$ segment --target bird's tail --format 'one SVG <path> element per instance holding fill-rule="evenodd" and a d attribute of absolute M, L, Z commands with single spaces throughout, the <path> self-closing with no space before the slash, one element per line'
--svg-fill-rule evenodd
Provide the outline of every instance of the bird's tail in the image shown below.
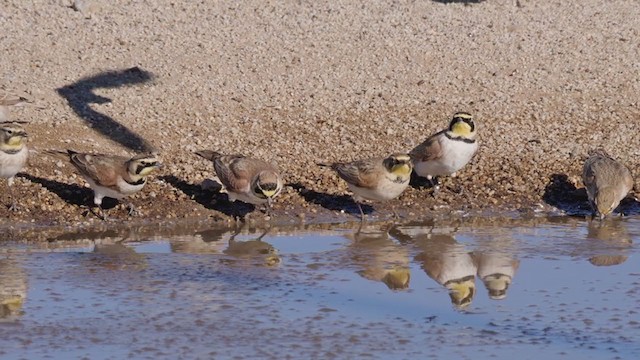
<path fill-rule="evenodd" d="M 194 153 L 208 160 L 212 161 L 216 158 L 220 156 L 221 156 L 221 154 L 215 151 L 209 150 L 199 150 Z"/>
<path fill-rule="evenodd" d="M 76 151 L 70 150 L 69 149 L 65 150 L 48 149 L 43 151 L 43 153 L 58 159 L 67 160 L 73 155 L 77 153 Z"/>

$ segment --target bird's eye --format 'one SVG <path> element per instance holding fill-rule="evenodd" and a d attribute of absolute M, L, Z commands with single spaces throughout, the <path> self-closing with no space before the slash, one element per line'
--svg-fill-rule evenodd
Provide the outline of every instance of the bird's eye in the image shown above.
<path fill-rule="evenodd" d="M 6 130 L 6 131 L 8 135 L 12 135 L 13 133 L 13 131 L 11 130 Z"/>

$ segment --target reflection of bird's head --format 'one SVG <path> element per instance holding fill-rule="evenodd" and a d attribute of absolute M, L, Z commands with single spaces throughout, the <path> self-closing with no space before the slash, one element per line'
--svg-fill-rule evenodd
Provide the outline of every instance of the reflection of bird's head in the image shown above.
<path fill-rule="evenodd" d="M 498 273 L 485 276 L 482 280 L 489 293 L 489 297 L 494 300 L 501 300 L 506 297 L 506 293 L 511 282 L 511 277 L 507 275 Z"/>
<path fill-rule="evenodd" d="M 258 265 L 270 266 L 274 266 L 279 264 L 281 260 L 276 249 L 269 243 L 259 240 L 237 241 L 233 240 L 228 243 L 227 249 L 223 251 L 224 253 L 238 258 L 253 259 L 258 260 Z"/>
<path fill-rule="evenodd" d="M 23 296 L 14 295 L 16 296 L 11 296 L 1 299 L 0 300 L 0 318 L 2 318 L 20 313 L 23 305 Z"/>
<path fill-rule="evenodd" d="M 464 308 L 468 306 L 472 301 L 475 294 L 475 276 L 468 276 L 461 279 L 451 280 L 444 284 L 449 291 L 449 295 L 451 299 L 452 304 L 458 308 Z"/>
<path fill-rule="evenodd" d="M 407 289 L 409 285 L 410 279 L 410 270 L 407 268 L 400 267 L 387 271 L 385 275 L 382 279 L 382 282 L 386 284 L 389 289 L 394 290 L 400 290 Z"/>
<path fill-rule="evenodd" d="M 618 195 L 613 187 L 603 187 L 605 188 L 599 189 L 594 200 L 595 206 L 596 204 L 596 209 L 601 219 L 612 213 L 619 204 L 620 200 L 620 196 Z"/>

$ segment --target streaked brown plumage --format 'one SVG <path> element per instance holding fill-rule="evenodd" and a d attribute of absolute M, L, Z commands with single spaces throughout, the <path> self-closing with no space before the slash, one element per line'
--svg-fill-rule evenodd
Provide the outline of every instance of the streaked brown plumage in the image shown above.
<path fill-rule="evenodd" d="M 89 184 L 94 192 L 94 204 L 100 207 L 104 197 L 120 199 L 140 191 L 146 183 L 146 176 L 160 166 L 158 158 L 151 154 L 141 154 L 130 158 L 121 156 L 100 154 L 80 153 L 70 150 L 65 151 L 49 150 L 45 153 L 59 157 L 64 157 L 68 159 Z M 130 215 L 135 211 L 130 204 Z M 106 216 L 103 210 L 102 216 L 104 220 Z"/>
<path fill-rule="evenodd" d="M 273 200 L 281 191 L 283 187 L 283 180 L 277 168 L 272 164 L 265 161 L 240 155 L 224 155 L 214 151 L 206 150 L 196 151 L 196 154 L 204 158 L 213 162 L 215 171 L 228 194 L 229 200 L 233 202 L 237 200 L 252 204 L 267 204 L 269 210 Z"/>
<path fill-rule="evenodd" d="M 330 167 L 346 182 L 349 188 L 353 193 L 353 198 L 359 208 L 361 215 L 361 219 L 365 219 L 360 203 L 365 200 L 376 201 L 384 201 L 393 199 L 399 196 L 408 186 L 412 169 L 412 164 L 408 155 L 397 153 L 384 158 L 380 157 L 372 158 L 344 163 L 334 163 L 329 165 L 321 163 L 318 166 Z"/>
<path fill-rule="evenodd" d="M 589 200 L 595 213 L 602 219 L 613 212 L 618 206 L 622 199 L 624 199 L 633 187 L 633 179 L 629 170 L 621 163 L 614 159 L 603 149 L 589 151 L 589 156 L 585 162 L 583 168 L 583 182 L 587 192 Z"/>

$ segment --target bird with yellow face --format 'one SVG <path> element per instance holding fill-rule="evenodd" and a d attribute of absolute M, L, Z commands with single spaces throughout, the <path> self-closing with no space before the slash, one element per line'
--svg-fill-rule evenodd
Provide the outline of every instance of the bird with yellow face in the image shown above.
<path fill-rule="evenodd" d="M 409 184 L 412 165 L 410 157 L 406 154 L 395 153 L 385 158 L 378 157 L 360 160 L 344 163 L 334 163 L 330 165 L 322 164 L 318 165 L 332 168 L 337 173 L 339 177 L 346 181 L 349 188 L 353 193 L 353 199 L 357 203 L 361 216 L 361 220 L 365 219 L 360 202 L 365 200 L 374 201 L 384 201 L 393 199 L 397 197 L 406 189 Z"/>
<path fill-rule="evenodd" d="M 0 177 L 7 179 L 8 192 L 11 198 L 11 203 L 8 210 L 14 211 L 18 209 L 12 193 L 12 187 L 15 175 L 23 168 L 27 161 L 28 157 L 28 150 L 26 143 L 27 133 L 19 123 L 15 122 L 5 122 L 0 124 Z"/>
<path fill-rule="evenodd" d="M 237 200 L 256 205 L 261 204 L 267 204 L 267 213 L 270 214 L 272 202 L 275 197 L 279 195 L 283 188 L 283 180 L 277 168 L 272 164 L 262 160 L 248 157 L 241 155 L 225 155 L 214 151 L 206 150 L 196 151 L 196 154 L 204 158 L 213 162 L 215 172 L 227 191 L 229 201 L 234 202 Z"/>
<path fill-rule="evenodd" d="M 478 145 L 476 127 L 472 117 L 469 113 L 463 112 L 456 112 L 450 122 L 449 127 L 431 136 L 419 145 L 414 148 L 409 154 L 414 164 L 414 170 L 417 175 L 428 179 L 434 188 L 434 192 L 437 192 L 439 188 L 437 178 L 441 176 L 453 176 L 469 162 L 478 150 Z"/>
<path fill-rule="evenodd" d="M 101 212 L 100 216 L 103 220 L 107 220 L 107 214 L 101 206 L 104 197 L 119 199 L 129 196 L 140 191 L 146 183 L 147 176 L 161 165 L 155 154 L 141 154 L 131 157 L 104 154 L 82 153 L 71 150 L 62 151 L 58 150 L 48 150 L 44 153 L 60 158 L 66 158 L 86 181 L 94 192 L 94 203 Z M 138 212 L 130 202 L 127 206 L 129 210 L 129 215 L 133 215 Z"/>

